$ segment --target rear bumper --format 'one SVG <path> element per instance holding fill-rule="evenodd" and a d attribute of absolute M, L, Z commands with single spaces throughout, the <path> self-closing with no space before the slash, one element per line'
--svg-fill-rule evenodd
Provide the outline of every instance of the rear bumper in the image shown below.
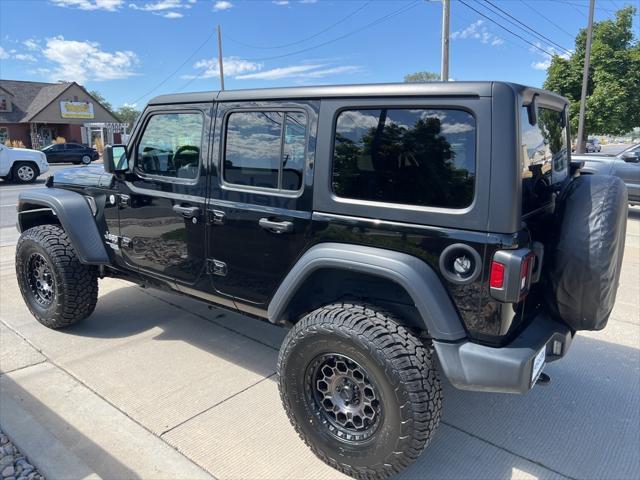
<path fill-rule="evenodd" d="M 434 346 L 444 373 L 455 387 L 465 390 L 512 393 L 524 393 L 530 389 L 536 380 L 533 376 L 534 361 L 537 354 L 544 348 L 546 363 L 563 357 L 570 347 L 573 335 L 570 329 L 565 325 L 550 319 L 545 315 L 538 315 L 524 331 L 509 344 L 501 348 L 495 348 L 481 345 L 465 340 L 454 342 L 433 341 Z"/>

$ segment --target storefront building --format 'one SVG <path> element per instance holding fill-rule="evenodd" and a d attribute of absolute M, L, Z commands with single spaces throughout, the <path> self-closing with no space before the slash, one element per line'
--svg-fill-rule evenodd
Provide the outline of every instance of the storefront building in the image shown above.
<path fill-rule="evenodd" d="M 119 143 L 128 126 L 122 123 L 81 86 L 74 82 L 66 83 L 52 83 L 0 80 L 0 144 L 9 140 L 22 143 L 28 148 L 41 148 L 50 144 L 58 137 L 62 137 L 68 142 L 95 146 L 99 138 L 102 145 L 110 143 Z"/>

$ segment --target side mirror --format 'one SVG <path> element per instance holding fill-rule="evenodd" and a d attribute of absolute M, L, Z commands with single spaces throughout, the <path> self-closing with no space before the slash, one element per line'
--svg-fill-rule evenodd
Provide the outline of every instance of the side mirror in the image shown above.
<path fill-rule="evenodd" d="M 128 164 L 127 149 L 125 145 L 105 145 L 103 153 L 103 158 L 104 170 L 108 173 L 113 173 L 127 171 L 128 169 Z"/>
<path fill-rule="evenodd" d="M 630 163 L 640 163 L 639 153 L 630 152 L 626 152 L 622 154 L 622 158 L 625 162 Z"/>

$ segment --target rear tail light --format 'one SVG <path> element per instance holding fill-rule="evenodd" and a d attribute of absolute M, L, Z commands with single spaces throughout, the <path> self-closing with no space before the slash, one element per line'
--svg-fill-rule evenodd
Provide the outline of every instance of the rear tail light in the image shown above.
<path fill-rule="evenodd" d="M 491 265 L 489 283 L 492 297 L 502 302 L 509 303 L 516 303 L 520 301 L 528 294 L 535 260 L 535 254 L 527 248 L 513 250 L 502 250 L 495 252 Z"/>
<path fill-rule="evenodd" d="M 505 268 L 504 265 L 494 260 L 491 265 L 490 278 L 490 287 L 493 288 L 499 288 L 497 289 L 503 288 L 504 284 L 504 272 Z"/>

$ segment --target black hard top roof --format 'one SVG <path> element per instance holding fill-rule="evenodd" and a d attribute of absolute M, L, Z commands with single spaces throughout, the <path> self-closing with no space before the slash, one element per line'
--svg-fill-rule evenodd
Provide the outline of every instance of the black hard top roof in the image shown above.
<path fill-rule="evenodd" d="M 507 85 L 525 98 L 530 98 L 535 94 L 553 97 L 556 102 L 568 103 L 566 99 L 548 91 L 513 83 L 488 81 L 466 82 L 453 81 L 449 82 L 368 84 L 324 86 L 312 86 L 235 90 L 215 91 L 169 94 L 157 96 L 149 101 L 150 105 L 193 103 L 204 103 L 216 101 L 254 101 L 276 99 L 322 98 L 357 97 L 430 96 L 465 97 L 486 97 L 491 96 L 494 85 L 499 84 Z"/>

